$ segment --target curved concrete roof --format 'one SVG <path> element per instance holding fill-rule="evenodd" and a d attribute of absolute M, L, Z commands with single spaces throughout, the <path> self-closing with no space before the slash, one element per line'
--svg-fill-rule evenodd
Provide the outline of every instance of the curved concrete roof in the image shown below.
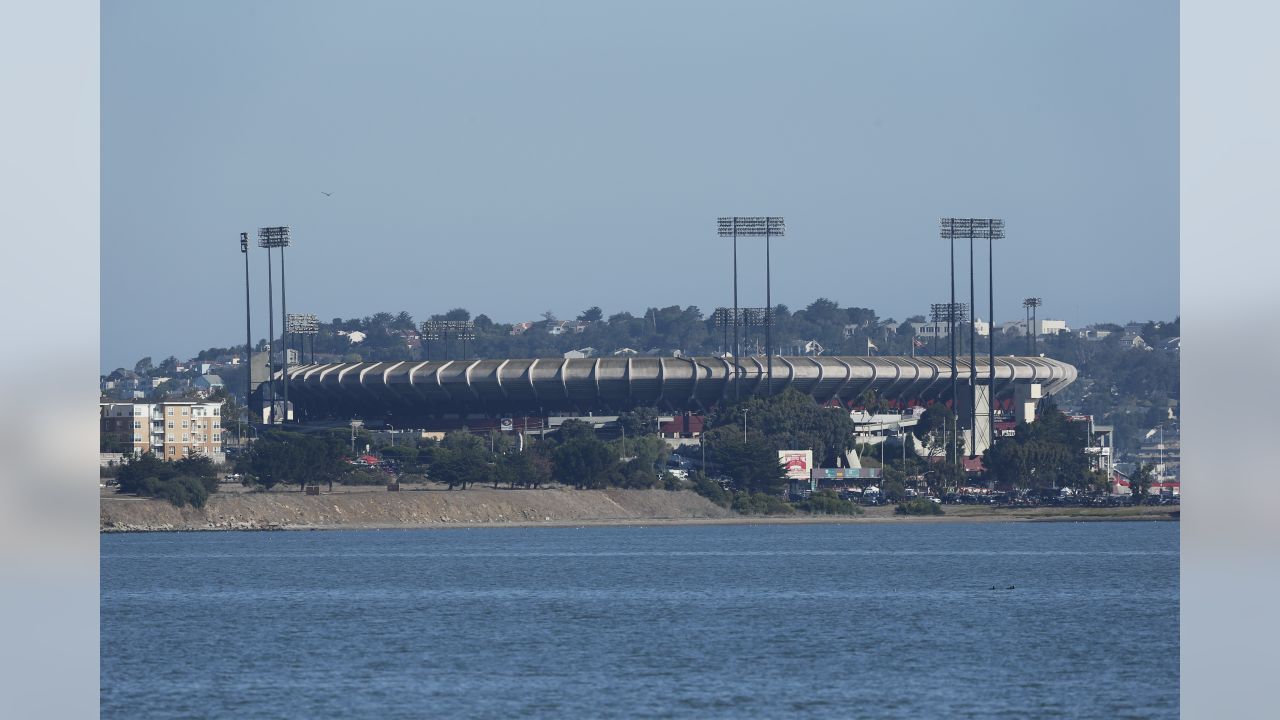
<path fill-rule="evenodd" d="M 654 406 L 668 410 L 700 410 L 732 397 L 766 393 L 768 360 L 762 356 L 741 358 L 736 370 L 732 360 L 715 357 L 634 357 L 562 358 L 379 362 L 290 366 L 289 396 L 303 417 L 348 417 L 356 415 L 534 412 L 610 412 L 638 406 Z M 822 402 L 853 400 L 869 389 L 886 398 L 929 400 L 950 396 L 951 376 L 949 357 L 773 356 L 773 392 L 792 387 Z M 1046 357 L 996 357 L 996 392 L 1012 384 L 1041 383 L 1048 394 L 1056 393 L 1076 379 L 1075 367 Z M 958 359 L 956 378 L 964 386 L 971 375 L 967 359 Z M 988 363 L 984 357 L 975 364 L 980 381 L 988 376 Z"/>

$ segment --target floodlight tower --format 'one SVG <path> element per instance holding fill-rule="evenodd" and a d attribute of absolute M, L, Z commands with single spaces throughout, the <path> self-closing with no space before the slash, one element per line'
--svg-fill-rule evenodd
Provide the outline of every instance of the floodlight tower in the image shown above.
<path fill-rule="evenodd" d="M 994 239 L 1004 239 L 1004 219 L 990 218 L 987 222 L 988 256 L 989 262 L 989 327 L 988 338 L 989 342 L 988 397 L 989 408 L 988 412 L 989 440 L 988 447 L 993 447 L 995 443 L 994 410 L 995 396 L 995 368 L 994 335 L 995 328 L 994 317 L 994 277 L 993 244 Z"/>
<path fill-rule="evenodd" d="M 1037 326 L 1036 328 L 1036 309 L 1042 305 L 1042 299 L 1038 297 L 1030 297 L 1025 299 L 1022 304 L 1027 313 L 1027 326 L 1029 355 L 1034 356 L 1036 353 Z"/>
<path fill-rule="evenodd" d="M 425 343 L 424 360 L 430 360 L 430 342 L 433 340 L 440 340 L 440 329 L 439 325 L 441 321 L 429 320 L 421 323 L 421 332 Z"/>
<path fill-rule="evenodd" d="M 271 249 L 276 248 L 280 249 L 282 271 L 282 334 L 288 335 L 284 331 L 286 313 L 286 299 L 284 253 L 284 249 L 290 245 L 290 228 L 286 226 L 262 227 L 258 230 L 259 246 L 268 250 L 269 268 L 269 277 L 271 273 L 270 263 Z M 288 383 L 286 378 L 288 369 L 287 341 L 282 336 L 282 371 L 281 382 L 283 394 L 284 412 L 283 422 L 288 422 Z M 273 391 L 271 419 L 273 425 L 275 420 L 275 404 Z M 274 346 L 274 330 L 272 326 L 271 331 L 271 341 Z M 273 310 L 269 310 L 269 317 L 273 314 Z M 270 354 L 274 355 L 274 347 Z"/>
<path fill-rule="evenodd" d="M 939 225 L 940 234 L 943 239 L 948 239 L 950 243 L 950 276 L 951 296 L 950 305 L 953 310 L 949 315 L 949 333 L 951 341 L 950 366 L 952 381 L 952 408 L 953 422 L 958 416 L 958 395 L 956 345 L 956 322 L 954 310 L 955 304 L 955 261 L 954 242 L 957 237 L 969 237 L 971 231 L 969 218 L 940 218 Z"/>
<path fill-rule="evenodd" d="M 318 336 L 319 328 L 318 317 L 314 314 L 306 314 L 304 317 L 305 326 L 304 327 L 304 335 L 310 337 L 310 363 L 315 364 L 314 349 L 314 340 Z"/>
<path fill-rule="evenodd" d="M 291 313 L 286 316 L 286 330 L 289 336 L 294 336 L 299 344 L 299 355 L 301 360 L 305 360 L 305 349 L 306 337 L 318 334 L 318 318 L 312 314 L 303 314 Z M 314 360 L 314 347 L 311 359 Z M 289 345 L 286 344 L 286 351 Z"/>
<path fill-rule="evenodd" d="M 250 398 L 252 387 L 252 352 L 250 298 L 249 269 L 248 248 L 248 232 L 240 232 L 240 249 L 245 261 L 246 318 L 245 372 L 245 403 L 246 413 L 250 405 Z"/>
<path fill-rule="evenodd" d="M 767 307 L 764 319 L 766 339 L 767 377 L 767 393 L 772 396 L 772 358 L 773 352 L 772 339 L 771 262 L 770 241 L 773 236 L 785 237 L 785 218 L 780 216 L 735 217 L 718 218 L 718 232 L 721 237 L 734 236 L 734 271 L 735 321 L 737 317 L 737 281 L 736 240 L 738 236 L 751 237 L 764 237 L 766 241 L 766 303 Z M 737 353 L 737 326 L 735 323 L 735 368 L 738 362 Z"/>
<path fill-rule="evenodd" d="M 737 248 L 738 224 L 739 217 L 720 217 L 717 221 L 718 233 L 719 237 L 733 237 L 733 315 L 732 319 L 734 331 L 733 351 L 735 400 L 740 399 L 739 381 L 740 377 L 739 353 L 738 314 Z"/>
<path fill-rule="evenodd" d="M 728 337 L 728 329 L 731 323 L 730 316 L 730 309 L 725 307 L 717 307 L 712 314 L 712 322 L 715 327 L 722 328 L 724 338 L 723 343 L 724 352 L 729 352 Z"/>

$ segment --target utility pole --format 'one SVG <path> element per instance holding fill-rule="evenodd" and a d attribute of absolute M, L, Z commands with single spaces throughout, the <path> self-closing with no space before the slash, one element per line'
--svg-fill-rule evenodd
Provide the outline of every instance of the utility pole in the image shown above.
<path fill-rule="evenodd" d="M 248 249 L 248 232 L 240 232 L 240 248 L 245 261 L 246 328 L 245 363 L 245 409 L 246 415 L 251 408 L 250 396 L 252 391 L 252 355 L 249 264 Z M 239 447 L 243 450 L 243 436 L 238 427 L 238 439 Z"/>

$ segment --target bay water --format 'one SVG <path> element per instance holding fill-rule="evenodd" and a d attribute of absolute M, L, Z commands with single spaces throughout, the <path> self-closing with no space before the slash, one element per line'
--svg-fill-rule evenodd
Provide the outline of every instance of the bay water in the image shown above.
<path fill-rule="evenodd" d="M 274 532 L 104 534 L 101 539 L 101 712 L 103 718 L 467 718 L 728 717 L 889 718 L 1174 718 L 1178 711 L 1178 524 L 1166 522 L 1046 523 L 899 523 Z"/>

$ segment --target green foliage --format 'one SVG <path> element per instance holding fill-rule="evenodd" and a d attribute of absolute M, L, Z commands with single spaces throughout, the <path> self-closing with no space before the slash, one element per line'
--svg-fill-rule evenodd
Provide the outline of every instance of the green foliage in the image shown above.
<path fill-rule="evenodd" d="M 524 452 L 505 455 L 499 458 L 499 466 L 503 468 L 502 473 L 502 480 L 509 483 L 513 487 L 520 487 L 537 488 L 551 481 L 553 468 L 552 461 L 539 449 L 529 449 Z"/>
<path fill-rule="evenodd" d="M 638 458 L 634 458 L 622 464 L 617 473 L 617 477 L 612 484 L 626 489 L 644 489 L 651 488 L 659 483 L 659 478 L 655 472 L 652 465 Z"/>
<path fill-rule="evenodd" d="M 658 413 L 656 408 L 642 407 L 621 414 L 618 418 L 618 425 L 625 433 L 628 439 L 639 438 L 646 435 L 657 435 L 658 431 L 657 423 Z"/>
<path fill-rule="evenodd" d="M 706 498 L 717 505 L 727 508 L 731 506 L 734 498 L 722 488 L 720 484 L 711 480 L 704 473 L 696 472 L 690 478 L 694 492 Z"/>
<path fill-rule="evenodd" d="M 763 493 L 739 493 L 734 496 L 731 507 L 734 511 L 748 515 L 786 515 L 795 513 L 795 508 L 775 495 Z"/>
<path fill-rule="evenodd" d="M 339 484 L 349 486 L 369 486 L 386 484 L 389 480 L 387 473 L 377 470 L 352 466 L 340 474 L 336 479 Z"/>
<path fill-rule="evenodd" d="M 774 451 L 813 449 L 815 462 L 820 466 L 834 466 L 837 457 L 854 448 L 852 420 L 843 408 L 821 406 L 810 397 L 791 387 L 772 397 L 753 397 L 717 410 L 708 419 L 708 435 L 713 446 L 736 435 L 741 437 L 745 412 L 749 437 L 759 438 L 772 447 Z"/>
<path fill-rule="evenodd" d="M 590 437 L 580 434 L 575 434 L 552 450 L 553 476 L 558 482 L 581 489 L 594 489 L 607 487 L 611 479 L 611 474 L 617 461 L 616 456 L 606 444 L 595 438 L 593 432 Z"/>
<path fill-rule="evenodd" d="M 1037 421 L 1031 424 L 1021 423 L 1016 428 L 1015 437 L 999 439 L 984 455 L 984 465 L 1000 487 L 1007 489 L 1018 487 L 1042 488 L 1057 487 L 1071 487 L 1083 489 L 1090 481 L 1087 459 L 1083 451 L 1086 443 L 1086 430 L 1082 423 L 1072 423 L 1051 402 L 1047 402 L 1041 409 Z"/>
<path fill-rule="evenodd" d="M 884 479 L 879 486 L 883 498 L 890 502 L 897 502 L 907 497 L 906 489 L 902 481 L 898 479 Z"/>
<path fill-rule="evenodd" d="M 488 450 L 484 440 L 470 433 L 462 431 L 455 431 L 447 434 L 439 446 L 433 450 L 428 474 L 431 479 L 448 485 L 450 491 L 459 485 L 464 491 L 468 485 L 488 482 L 493 476 L 492 457 Z"/>
<path fill-rule="evenodd" d="M 1143 463 L 1138 466 L 1129 479 L 1132 499 L 1135 504 L 1142 504 L 1146 502 L 1148 491 L 1155 479 L 1155 465 L 1148 463 Z"/>
<path fill-rule="evenodd" d="M 420 452 L 417 447 L 409 445 L 395 445 L 384 448 L 380 451 L 383 459 L 390 460 L 398 463 L 403 472 L 414 472 L 418 469 Z"/>
<path fill-rule="evenodd" d="M 184 475 L 177 475 L 167 480 L 151 477 L 146 478 L 142 481 L 140 495 L 163 499 L 178 507 L 189 505 L 199 509 L 204 506 L 207 500 L 209 492 L 207 488 L 199 479 Z"/>
<path fill-rule="evenodd" d="M 237 463 L 239 471 L 254 477 L 257 484 L 268 489 L 279 483 L 295 483 L 301 486 L 335 481 L 348 467 L 343 461 L 347 448 L 342 439 L 335 434 L 319 436 L 276 430 L 264 431 Z"/>
<path fill-rule="evenodd" d="M 187 458 L 173 463 L 164 462 L 149 452 L 139 457 L 127 458 L 116 472 L 120 492 L 131 493 L 140 496 L 164 499 L 179 507 L 190 505 L 197 508 L 203 507 L 209 495 L 217 491 L 218 485 L 216 469 L 208 458 L 200 457 Z"/>
<path fill-rule="evenodd" d="M 900 515 L 925 516 L 946 514 L 940 504 L 926 498 L 917 498 L 898 504 L 895 510 L 895 514 Z"/>
<path fill-rule="evenodd" d="M 795 509 L 812 514 L 833 515 L 863 515 L 863 509 L 851 501 L 841 499 L 834 491 L 824 490 L 812 494 L 806 499 L 795 504 Z"/>
<path fill-rule="evenodd" d="M 786 484 L 786 478 L 775 447 L 760 439 L 750 439 L 744 442 L 739 435 L 731 432 L 718 434 L 708 445 L 708 461 L 720 467 L 722 473 L 732 478 L 734 488 L 743 492 L 777 494 L 781 493 Z"/>

